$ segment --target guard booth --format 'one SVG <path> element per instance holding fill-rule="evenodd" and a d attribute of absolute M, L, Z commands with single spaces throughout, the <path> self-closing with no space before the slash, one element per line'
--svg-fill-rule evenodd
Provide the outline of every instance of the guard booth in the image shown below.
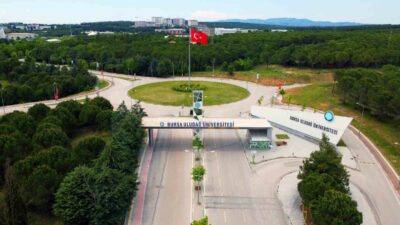
<path fill-rule="evenodd" d="M 259 130 L 249 129 L 247 132 L 247 142 L 249 146 L 249 149 L 254 150 L 268 150 L 272 148 L 272 129 L 267 129 Z"/>

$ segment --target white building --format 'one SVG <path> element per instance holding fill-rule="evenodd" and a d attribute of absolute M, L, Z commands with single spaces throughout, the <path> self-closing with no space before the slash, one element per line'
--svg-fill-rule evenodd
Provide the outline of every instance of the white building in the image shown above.
<path fill-rule="evenodd" d="M 0 39 L 6 39 L 7 37 L 5 33 L 4 28 L 0 28 Z"/>
<path fill-rule="evenodd" d="M 61 40 L 59 39 L 49 39 L 45 41 L 48 41 L 46 42 L 53 43 L 61 43 Z"/>
<path fill-rule="evenodd" d="M 161 17 L 152 17 L 151 21 L 157 26 L 158 25 L 159 26 L 163 24 L 163 18 Z"/>
<path fill-rule="evenodd" d="M 155 27 L 155 23 L 154 22 L 142 21 L 135 21 L 133 27 L 136 28 L 142 28 L 151 27 Z"/>
<path fill-rule="evenodd" d="M 188 26 L 191 27 L 197 27 L 199 24 L 197 20 L 188 20 L 187 23 Z"/>
<path fill-rule="evenodd" d="M 162 21 L 162 25 L 167 26 L 172 26 L 173 24 L 172 23 L 172 19 L 170 18 L 163 18 Z"/>
<path fill-rule="evenodd" d="M 253 106 L 251 109 L 251 115 L 258 118 L 264 118 L 273 126 L 314 142 L 319 142 L 321 139 L 323 134 L 326 134 L 329 139 L 331 144 L 337 145 L 345 131 L 350 124 L 353 118 L 340 116 L 335 116 L 331 113 L 329 117 L 321 113 L 307 112 L 296 110 L 283 109 L 279 108 L 263 107 Z"/>
<path fill-rule="evenodd" d="M 6 38 L 10 40 L 16 40 L 29 39 L 27 40 L 35 38 L 37 35 L 38 34 L 30 33 L 10 33 L 6 35 Z"/>
<path fill-rule="evenodd" d="M 215 28 L 215 35 L 220 35 L 229 34 L 236 33 L 240 32 L 240 29 L 238 28 L 233 28 L 229 29 L 225 28 Z"/>
<path fill-rule="evenodd" d="M 24 25 L 16 25 L 15 27 L 16 29 L 25 30 L 26 28 L 26 26 Z"/>
<path fill-rule="evenodd" d="M 288 32 L 288 30 L 286 29 L 272 29 L 271 32 Z"/>
<path fill-rule="evenodd" d="M 175 18 L 173 19 L 172 20 L 172 24 L 176 26 L 181 26 L 179 27 L 185 26 L 185 19 L 181 18 Z"/>

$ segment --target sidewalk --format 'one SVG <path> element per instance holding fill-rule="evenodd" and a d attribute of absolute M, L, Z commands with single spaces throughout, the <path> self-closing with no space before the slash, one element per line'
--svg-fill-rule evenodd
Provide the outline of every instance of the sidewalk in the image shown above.
<path fill-rule="evenodd" d="M 286 132 L 278 128 L 274 127 L 272 135 L 274 139 L 277 134 L 287 134 L 290 138 L 286 140 L 287 144 L 286 146 L 277 146 L 274 142 L 272 149 L 268 150 L 257 150 L 254 160 L 254 163 L 257 164 L 277 159 L 284 158 L 310 158 L 311 153 L 319 149 L 319 145 L 304 139 L 292 134 Z M 359 170 L 359 167 L 355 157 L 352 153 L 351 150 L 345 147 L 339 147 L 338 151 L 342 156 L 342 164 L 346 167 L 353 170 Z M 247 159 L 248 157 L 249 162 L 253 162 L 252 153 L 248 148 L 245 143 L 246 137 L 246 131 L 241 129 L 238 133 L 246 150 L 245 151 Z"/>
<path fill-rule="evenodd" d="M 297 189 L 297 185 L 299 181 L 297 178 L 298 171 L 287 175 L 283 177 L 279 184 L 278 191 L 278 197 L 282 204 L 284 212 L 288 219 L 290 225 L 304 225 L 304 218 L 300 207 L 301 203 L 301 198 L 299 194 Z M 352 199 L 357 202 L 357 207 L 359 211 L 363 214 L 363 221 L 362 225 L 376 225 L 378 224 L 372 210 L 370 205 L 366 198 L 359 188 L 352 184 L 350 184 L 350 190 Z"/>
<path fill-rule="evenodd" d="M 134 200 L 134 204 L 133 215 L 132 217 L 132 213 L 131 213 L 128 220 L 128 225 L 141 225 L 143 214 L 144 205 L 145 197 L 147 186 L 148 176 L 154 150 L 154 145 L 153 143 L 153 146 L 148 146 L 146 150 L 143 162 L 141 165 L 140 174 L 139 173 L 140 178 L 140 182 L 138 191 L 136 196 Z M 157 130 L 154 130 L 154 142 L 155 143 L 157 139 Z"/>

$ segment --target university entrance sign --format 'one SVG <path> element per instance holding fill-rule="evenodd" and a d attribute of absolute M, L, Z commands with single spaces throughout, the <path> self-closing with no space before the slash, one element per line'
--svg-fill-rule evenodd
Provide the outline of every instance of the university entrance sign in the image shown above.
<path fill-rule="evenodd" d="M 337 145 L 346 129 L 350 124 L 352 120 L 350 117 L 336 116 L 331 112 L 329 111 L 325 113 L 311 112 L 296 110 L 292 110 L 277 108 L 253 106 L 251 109 L 251 114 L 258 118 L 264 118 L 270 122 L 274 126 L 299 136 L 317 141 L 321 140 L 323 134 L 326 134 L 330 140 L 330 143 Z"/>
<path fill-rule="evenodd" d="M 191 117 L 144 117 L 142 120 L 142 128 L 168 129 L 265 129 L 272 128 L 268 121 L 264 119 L 250 118 L 204 118 L 204 117 L 199 120 L 197 120 Z"/>

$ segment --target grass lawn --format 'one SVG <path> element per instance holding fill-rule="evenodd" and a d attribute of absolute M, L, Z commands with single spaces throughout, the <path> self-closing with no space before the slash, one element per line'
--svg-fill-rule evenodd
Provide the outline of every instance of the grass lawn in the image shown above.
<path fill-rule="evenodd" d="M 98 84 L 99 89 L 105 88 L 108 84 L 110 82 L 108 82 L 104 80 L 100 80 L 99 79 Z"/>
<path fill-rule="evenodd" d="M 109 143 L 111 140 L 111 136 L 110 132 L 100 131 L 95 130 L 87 128 L 83 128 L 85 129 L 80 129 L 72 134 L 71 143 L 72 147 L 75 147 L 78 143 L 84 139 L 91 137 L 98 137 L 102 139 L 107 143 Z"/>
<path fill-rule="evenodd" d="M 263 65 L 254 67 L 252 70 L 246 71 L 238 71 L 232 76 L 228 75 L 226 72 L 218 70 L 215 71 L 214 77 L 219 77 L 228 78 L 253 82 L 257 82 L 256 77 L 257 72 L 260 74 L 260 78 L 258 82 L 265 85 L 278 85 L 281 83 L 288 84 L 299 83 L 322 82 L 332 81 L 333 77 L 332 70 L 322 69 L 297 68 L 291 67 L 285 67 L 277 65 Z M 204 72 L 194 72 L 192 76 L 208 77 L 212 77 L 212 71 L 208 71 Z"/>
<path fill-rule="evenodd" d="M 140 100 L 144 102 L 162 105 L 180 106 L 183 105 L 188 106 L 192 105 L 192 93 L 182 92 L 177 91 L 173 90 L 173 87 L 178 85 L 187 83 L 187 81 L 174 81 L 170 82 L 162 82 L 149 84 L 137 87 L 129 91 L 129 94 L 132 98 Z M 197 84 L 207 88 L 204 92 L 204 106 L 217 105 L 224 104 L 234 102 L 247 98 L 250 94 L 246 89 L 233 85 L 229 84 L 214 82 L 200 82 L 196 81 L 192 84 Z"/>
<path fill-rule="evenodd" d="M 279 139 L 283 140 L 288 139 L 289 139 L 289 136 L 286 134 L 276 134 L 276 138 Z"/>
<path fill-rule="evenodd" d="M 349 116 L 354 118 L 352 124 L 359 129 L 374 142 L 374 143 L 380 150 L 399 174 L 400 172 L 400 136 L 399 127 L 390 121 L 386 122 L 378 121 L 367 113 L 364 114 L 364 119 L 361 118 L 361 109 L 357 109 L 346 105 L 343 105 L 337 96 L 332 94 L 332 83 L 317 83 L 305 87 L 287 90 L 284 100 L 286 103 L 290 100 L 291 103 L 299 105 L 303 105 L 325 111 L 328 110 L 332 110 L 335 114 Z"/>

